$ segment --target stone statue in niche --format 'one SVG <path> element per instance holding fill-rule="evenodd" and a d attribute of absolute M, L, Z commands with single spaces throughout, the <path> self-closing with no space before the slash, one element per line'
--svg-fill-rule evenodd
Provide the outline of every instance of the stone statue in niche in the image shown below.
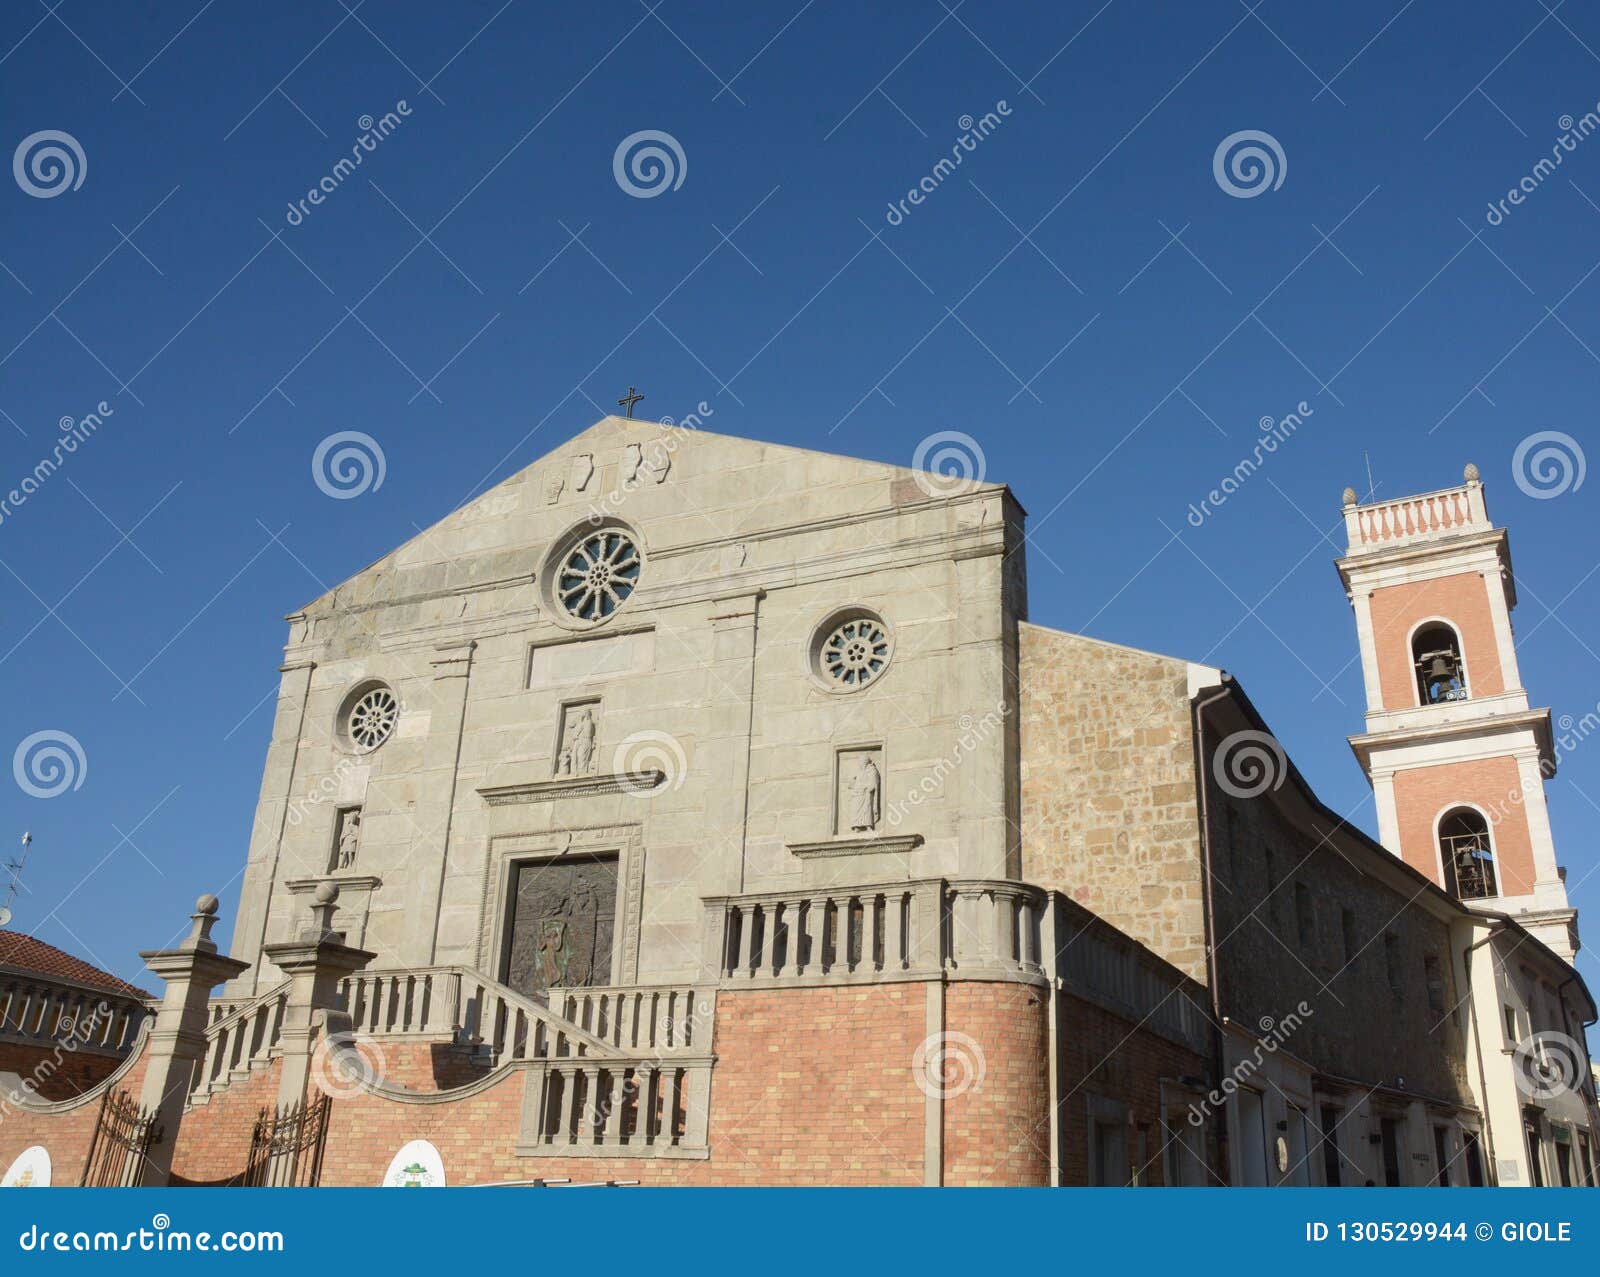
<path fill-rule="evenodd" d="M 881 802 L 881 776 L 869 753 L 861 752 L 857 756 L 847 782 L 849 806 L 849 828 L 855 832 L 871 832 L 876 830 L 880 818 Z"/>
<path fill-rule="evenodd" d="M 595 758 L 596 724 L 594 706 L 582 705 L 571 710 L 565 718 L 557 768 L 557 775 L 581 776 L 593 773 Z"/>
<path fill-rule="evenodd" d="M 360 833 L 362 816 L 360 808 L 350 808 L 339 813 L 334 862 L 334 870 L 347 870 L 355 867 L 359 850 Z"/>

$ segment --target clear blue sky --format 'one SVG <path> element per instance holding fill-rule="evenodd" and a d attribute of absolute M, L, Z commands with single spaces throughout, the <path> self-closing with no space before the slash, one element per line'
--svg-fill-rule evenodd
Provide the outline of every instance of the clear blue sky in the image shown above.
<path fill-rule="evenodd" d="M 1600 700 L 1594 516 L 1600 481 L 1537 500 L 1512 482 L 1513 449 L 1530 432 L 1560 429 L 1591 447 L 1600 355 L 1600 140 L 1584 140 L 1496 227 L 1485 215 L 1600 97 L 1600 16 L 1577 5 L 1501 2 L 1027 5 L 641 4 L 227 4 L 17 0 L 0 14 L 0 108 L 6 152 L 43 129 L 70 133 L 86 157 L 82 185 L 42 199 L 0 180 L 0 492 L 52 451 L 62 418 L 113 409 L 96 436 L 0 525 L 0 681 L 5 753 L 37 730 L 70 732 L 88 759 L 81 787 L 47 800 L 0 790 L 0 833 L 36 836 L 16 924 L 138 979 L 137 950 L 168 942 L 200 889 L 220 890 L 230 923 L 271 721 L 285 614 L 594 420 L 633 382 L 649 394 L 640 415 L 680 417 L 705 400 L 714 430 L 907 464 L 929 432 L 963 430 L 1031 512 L 1031 612 L 1037 622 L 1221 665 L 1237 674 L 1328 804 L 1372 830 L 1371 794 L 1345 743 L 1363 709 L 1352 617 L 1333 568 L 1344 484 L 1390 496 L 1455 484 L 1468 459 L 1482 467 L 1492 515 L 1513 530 L 1522 672 L 1536 702 L 1579 718 Z M 1600 743 L 1586 744 L 1549 788 L 1556 835 L 1579 906 L 1600 926 Z M 345 429 L 372 434 L 387 460 L 381 489 L 330 500 L 311 477 L 318 441 Z M 612 172 L 618 143 L 641 129 L 670 133 L 685 155 L 682 184 L 646 199 L 625 194 Z M 1259 423 L 1305 401 L 1314 415 L 1242 490 L 1196 529 L 1185 515 L 1254 445 Z M 1270 133 L 1286 157 L 1280 186 L 1237 199 L 1212 174 L 1217 144 L 1241 129 Z M 898 226 L 886 214 L 1001 99 L 1010 112 Z M 287 212 L 402 98 L 410 114 L 294 226 Z"/>

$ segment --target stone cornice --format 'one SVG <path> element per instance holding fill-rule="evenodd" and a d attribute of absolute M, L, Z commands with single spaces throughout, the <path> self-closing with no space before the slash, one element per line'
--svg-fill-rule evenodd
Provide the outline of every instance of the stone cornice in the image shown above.
<path fill-rule="evenodd" d="M 570 798 L 584 798 L 617 793 L 643 794 L 661 785 L 666 779 L 665 772 L 652 769 L 633 773 L 613 773 L 583 777 L 562 777 L 544 781 L 485 787 L 480 787 L 477 791 L 489 806 L 503 806 L 546 802 Z"/>
<path fill-rule="evenodd" d="M 1554 776 L 1556 763 L 1549 708 L 1539 708 L 1521 712 L 1460 719 L 1352 736 L 1347 739 L 1357 759 L 1366 770 L 1385 770 L 1376 756 L 1385 751 L 1423 743 L 1468 740 L 1481 740 L 1484 746 L 1481 757 L 1515 754 L 1515 747 L 1502 742 L 1506 736 L 1529 733 L 1536 756 L 1548 767 L 1548 775 Z M 1462 760 L 1452 758 L 1439 758 L 1440 764 Z"/>
<path fill-rule="evenodd" d="M 374 875 L 348 875 L 335 873 L 324 875 L 287 880 L 284 885 L 292 893 L 298 894 L 313 891 L 323 883 L 331 883 L 339 887 L 341 891 L 352 890 L 361 890 L 374 891 L 382 886 L 382 879 Z"/>
<path fill-rule="evenodd" d="M 920 833 L 885 837 L 873 835 L 835 838 L 815 841 L 786 843 L 787 850 L 797 856 L 806 857 L 810 856 L 827 857 L 879 853 L 906 854 L 921 846 L 925 840 Z"/>

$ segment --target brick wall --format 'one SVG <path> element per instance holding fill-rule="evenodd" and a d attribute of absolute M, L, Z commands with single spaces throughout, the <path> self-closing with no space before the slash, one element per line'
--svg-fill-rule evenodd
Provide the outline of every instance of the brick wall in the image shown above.
<path fill-rule="evenodd" d="M 1452 622 L 1461 637 L 1472 696 L 1494 695 L 1505 690 L 1485 580 L 1478 573 L 1462 573 L 1375 590 L 1371 597 L 1371 614 L 1384 709 L 1394 710 L 1415 707 L 1418 701 L 1408 635 L 1416 624 L 1426 618 L 1441 617 Z"/>
<path fill-rule="evenodd" d="M 1445 809 L 1458 803 L 1473 803 L 1489 815 L 1501 895 L 1531 894 L 1535 878 L 1532 850 L 1517 761 L 1509 756 L 1417 768 L 1395 773 L 1394 790 L 1402 856 L 1409 865 L 1441 885 L 1435 818 Z"/>
<path fill-rule="evenodd" d="M 967 1071 L 951 1077 L 951 1093 L 944 1110 L 944 1184 L 956 1186 L 999 1185 L 1049 1185 L 1050 1109 L 1048 1066 L 1048 1016 L 1043 990 L 1019 984 L 960 982 L 947 986 L 945 1008 L 946 1033 L 967 1035 L 976 1043 L 982 1078 L 956 1039 L 954 1063 Z M 960 1085 L 962 1077 L 975 1081 L 971 1086 Z"/>
<path fill-rule="evenodd" d="M 1196 979 L 1205 979 L 1204 920 L 1191 723 L 1185 662 L 1024 624 L 1020 625 L 1023 880 L 1065 893 Z"/>
<path fill-rule="evenodd" d="M 101 1097 L 95 1097 L 61 1114 L 38 1114 L 0 1103 L 0 1173 L 24 1150 L 34 1145 L 43 1145 L 52 1157 L 52 1183 L 58 1186 L 76 1186 L 81 1179 L 101 1107 Z M 142 1085 L 147 1057 L 142 1053 L 113 1086 L 137 1098 Z"/>
<path fill-rule="evenodd" d="M 1070 1085 L 1061 1110 L 1062 1183 L 1070 1187 L 1090 1184 L 1090 1124 L 1092 1104 L 1101 1099 L 1127 1104 L 1129 1161 L 1141 1184 L 1165 1184 L 1162 1083 L 1209 1076 L 1210 1062 L 1187 1048 L 1151 1032 L 1087 1000 L 1064 993 L 1060 1011 L 1060 1052 Z M 1206 1149 L 1212 1173 L 1205 1178 L 1208 1186 L 1224 1182 L 1214 1171 L 1220 1163 L 1214 1148 Z M 1170 1115 L 1176 1123 L 1186 1122 L 1187 1109 L 1179 1108 Z M 1140 1151 L 1141 1131 L 1144 1136 L 1144 1157 Z"/>
<path fill-rule="evenodd" d="M 520 1072 L 461 1101 L 428 1105 L 401 1104 L 364 1095 L 335 1100 L 322 1181 L 326 1184 L 376 1184 L 396 1151 L 410 1139 L 428 1139 L 438 1147 L 452 1184 L 533 1178 L 636 1179 L 648 1184 L 769 1185 L 773 1184 L 914 1185 L 923 1181 L 924 1098 L 913 1077 L 911 1059 L 925 1036 L 925 985 L 911 984 L 723 992 L 718 995 L 709 1133 L 710 1157 L 705 1160 L 519 1157 L 514 1150 L 521 1124 L 523 1081 Z"/>
<path fill-rule="evenodd" d="M 123 1057 L 68 1050 L 61 1047 L 34 1043 L 0 1042 L 0 1073 L 14 1073 L 24 1080 L 35 1083 L 35 1094 L 43 1100 L 54 1101 L 71 1098 L 90 1089 L 122 1065 Z"/>
<path fill-rule="evenodd" d="M 174 1148 L 172 1171 L 174 1184 L 190 1185 L 225 1184 L 245 1171 L 254 1125 L 263 1107 L 276 1105 L 281 1061 L 273 1060 L 268 1066 L 237 1080 L 185 1114 Z"/>

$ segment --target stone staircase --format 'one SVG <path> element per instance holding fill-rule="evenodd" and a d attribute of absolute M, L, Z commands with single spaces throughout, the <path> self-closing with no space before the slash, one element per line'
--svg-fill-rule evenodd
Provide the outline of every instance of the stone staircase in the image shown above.
<path fill-rule="evenodd" d="M 547 1007 L 466 967 L 363 971 L 340 981 L 340 1004 L 359 1038 L 411 1038 L 452 1042 L 473 1051 L 481 1065 L 491 1069 L 511 1061 L 533 1060 L 577 1066 L 580 1061 L 621 1063 L 709 1053 L 715 992 L 688 986 L 640 986 L 551 990 Z M 188 1107 L 200 1107 L 236 1082 L 266 1068 L 279 1056 L 291 982 L 286 981 L 255 996 L 212 1000 L 205 1057 L 197 1071 Z"/>

